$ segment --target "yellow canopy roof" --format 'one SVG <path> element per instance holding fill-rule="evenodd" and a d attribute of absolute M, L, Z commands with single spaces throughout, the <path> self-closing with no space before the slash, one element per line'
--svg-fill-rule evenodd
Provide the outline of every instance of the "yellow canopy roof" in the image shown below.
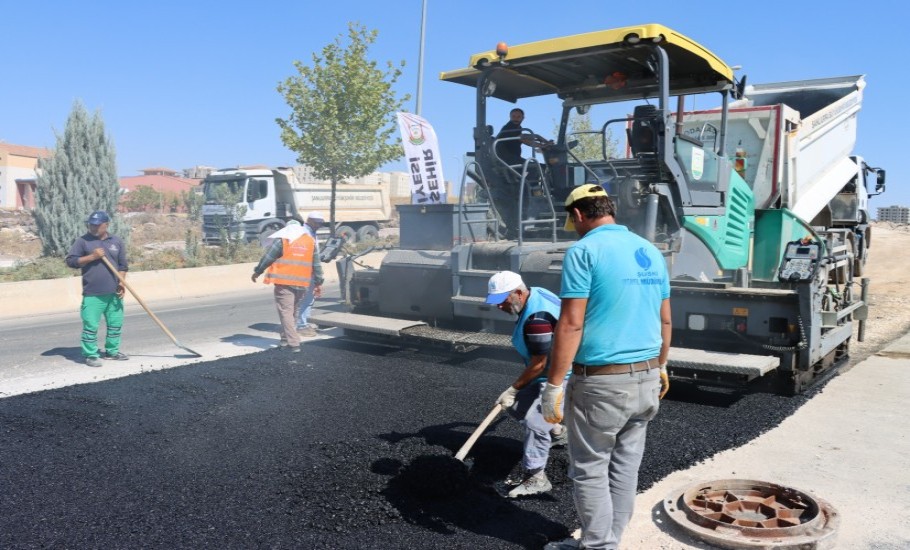
<path fill-rule="evenodd" d="M 497 70 L 492 79 L 496 85 L 493 97 L 511 101 L 529 97 L 552 94 L 583 101 L 620 101 L 653 95 L 656 91 L 654 74 L 649 64 L 649 49 L 640 47 L 641 43 L 656 42 L 666 51 L 669 61 L 670 95 L 679 95 L 721 90 L 733 82 L 732 69 L 713 53 L 689 38 L 665 26 L 654 24 L 647 24 L 562 37 L 508 47 L 505 65 Z M 469 67 L 441 73 L 440 79 L 476 87 L 481 67 L 495 65 L 499 58 L 495 49 L 470 56 Z"/>

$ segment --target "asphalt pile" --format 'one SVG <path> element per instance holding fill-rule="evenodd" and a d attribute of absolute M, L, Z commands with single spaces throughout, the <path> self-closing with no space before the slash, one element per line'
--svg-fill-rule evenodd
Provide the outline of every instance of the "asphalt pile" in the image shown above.
<path fill-rule="evenodd" d="M 108 381 L 0 399 L 0 548 L 88 547 L 455 548 L 539 548 L 548 541 L 563 538 L 577 526 L 566 471 L 568 459 L 565 449 L 554 449 L 546 472 L 555 486 L 551 494 L 516 500 L 502 498 L 499 485 L 521 459 L 520 425 L 503 414 L 477 442 L 469 455 L 471 467 L 452 466 L 454 455 L 521 367 L 517 362 L 478 354 L 454 355 L 330 340 L 306 344 L 304 354 L 290 354 L 275 350 Z M 806 400 L 765 394 L 739 395 L 684 390 L 675 387 L 652 426 L 638 486 L 643 490 L 669 473 L 702 460 L 723 449 L 741 445 L 778 424 Z"/>

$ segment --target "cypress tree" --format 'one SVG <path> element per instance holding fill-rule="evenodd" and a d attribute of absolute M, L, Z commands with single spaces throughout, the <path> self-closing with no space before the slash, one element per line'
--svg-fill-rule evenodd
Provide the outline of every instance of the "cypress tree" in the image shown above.
<path fill-rule="evenodd" d="M 124 240 L 128 239 L 128 226 L 116 212 L 120 191 L 117 173 L 114 147 L 105 130 L 104 123 L 99 111 L 90 117 L 82 103 L 77 100 L 74 104 L 62 135 L 57 135 L 56 146 L 51 156 L 39 160 L 36 190 L 36 207 L 34 213 L 38 231 L 43 244 L 43 255 L 61 257 L 66 255 L 75 239 L 86 232 L 85 221 L 88 215 L 95 210 L 106 210 L 112 218 L 109 231 Z"/>

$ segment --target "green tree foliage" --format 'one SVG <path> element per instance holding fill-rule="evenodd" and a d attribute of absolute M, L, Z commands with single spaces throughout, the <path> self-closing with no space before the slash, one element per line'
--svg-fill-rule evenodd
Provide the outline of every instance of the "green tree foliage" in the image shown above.
<path fill-rule="evenodd" d="M 164 194 L 147 185 L 141 185 L 126 194 L 121 203 L 128 211 L 148 211 L 160 209 L 164 201 Z"/>
<path fill-rule="evenodd" d="M 189 219 L 197 222 L 201 220 L 201 215 L 202 207 L 205 201 L 204 195 L 200 192 L 196 192 L 196 190 L 190 190 L 188 191 L 181 191 L 180 196 Z"/>
<path fill-rule="evenodd" d="M 584 114 L 577 114 L 574 110 L 570 116 L 567 131 L 567 142 L 577 141 L 577 145 L 571 148 L 572 155 L 583 161 L 592 160 L 602 160 L 615 157 L 618 146 L 617 142 L 613 139 L 610 127 L 604 133 L 599 129 L 592 129 L 592 124 L 589 112 Z M 604 157 L 604 143 L 606 147 L 606 157 Z"/>
<path fill-rule="evenodd" d="M 64 132 L 57 135 L 56 147 L 50 157 L 39 160 L 36 193 L 36 207 L 34 214 L 39 235 L 42 240 L 42 251 L 45 256 L 63 257 L 67 254 L 75 238 L 86 232 L 85 221 L 90 213 L 97 210 L 106 210 L 113 218 L 108 230 L 126 241 L 130 227 L 116 214 L 120 190 L 113 145 L 105 130 L 104 123 L 99 111 L 90 117 L 82 102 L 76 101 L 68 118 Z"/>
<path fill-rule="evenodd" d="M 369 48 L 376 40 L 377 32 L 349 22 L 346 44 L 342 34 L 318 53 L 313 53 L 311 66 L 295 60 L 294 65 L 299 73 L 279 83 L 278 88 L 293 112 L 287 119 L 277 118 L 283 143 L 298 155 L 297 161 L 311 167 L 317 176 L 331 181 L 330 223 L 334 228 L 336 184 L 346 178 L 360 177 L 401 156 L 400 143 L 392 137 L 397 129 L 395 114 L 408 99 L 407 95 L 399 99 L 392 88 L 401 74 L 404 61 L 397 67 L 388 61 L 384 70 L 367 57 Z"/>

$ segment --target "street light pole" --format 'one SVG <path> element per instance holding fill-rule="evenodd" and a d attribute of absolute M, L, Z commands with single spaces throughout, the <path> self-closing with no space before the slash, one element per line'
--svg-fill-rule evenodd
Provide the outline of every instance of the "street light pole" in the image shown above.
<path fill-rule="evenodd" d="M 417 90 L 416 97 L 416 115 L 421 116 L 422 102 L 423 68 L 424 49 L 425 37 L 426 20 L 427 4 L 427 0 L 422 0 L 422 11 L 420 37 L 420 41 L 418 65 Z"/>

